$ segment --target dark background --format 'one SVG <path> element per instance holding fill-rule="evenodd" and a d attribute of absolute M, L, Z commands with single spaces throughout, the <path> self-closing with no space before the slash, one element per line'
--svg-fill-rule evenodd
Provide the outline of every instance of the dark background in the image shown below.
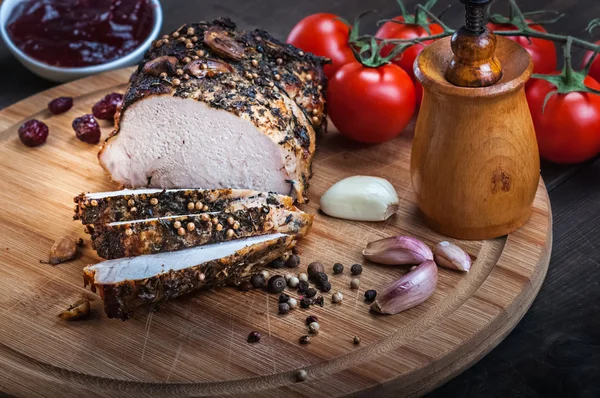
<path fill-rule="evenodd" d="M 430 395 L 436 397 L 600 397 L 600 158 L 573 167 L 542 163 L 542 175 L 549 191 L 554 219 L 554 243 L 549 272 L 539 295 L 531 308 L 517 327 L 499 346 L 477 364 Z M 163 0 L 164 18 L 163 32 L 171 32 L 185 22 L 229 16 L 244 30 L 259 27 L 269 30 L 275 37 L 285 40 L 292 26 L 305 16 L 317 12 L 331 12 L 351 20 L 360 12 L 367 9 L 378 10 L 377 14 L 369 20 L 372 33 L 375 20 L 394 17 L 400 13 L 395 0 L 297 0 Z M 552 32 L 592 39 L 584 29 L 591 18 L 600 18 L 600 0 L 519 0 L 521 7 L 524 11 L 551 9 L 567 14 L 559 23 L 546 27 Z M 28 72 L 10 54 L 4 45 L 0 43 L 0 109 L 54 85 Z M 434 11 L 441 12 L 448 4 L 453 6 L 444 14 L 444 20 L 454 29 L 462 24 L 462 7 L 457 0 L 440 0 Z M 500 1 L 496 9 L 502 12 L 506 2 Z M 405 1 L 411 10 L 417 1 Z M 594 40 L 600 39 L 599 27 Z"/>

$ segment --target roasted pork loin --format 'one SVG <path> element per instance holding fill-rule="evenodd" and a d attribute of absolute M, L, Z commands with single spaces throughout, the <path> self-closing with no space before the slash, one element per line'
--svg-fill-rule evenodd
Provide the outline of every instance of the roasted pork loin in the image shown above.
<path fill-rule="evenodd" d="M 73 199 L 76 204 L 74 219 L 79 220 L 84 224 L 102 224 L 120 221 L 130 221 L 149 218 L 210 212 L 221 212 L 234 201 L 249 205 L 257 204 L 272 205 L 277 205 L 289 210 L 296 210 L 290 197 L 267 192 L 238 189 L 216 189 L 212 190 L 198 189 L 174 189 L 170 190 L 150 189 L 141 189 L 137 190 L 128 190 L 81 194 Z"/>
<path fill-rule="evenodd" d="M 183 295 L 198 289 L 216 287 L 229 284 L 238 285 L 243 278 L 248 278 L 256 267 L 261 266 L 283 255 L 295 245 L 295 236 L 278 233 L 253 237 L 171 252 L 105 261 L 85 268 L 84 273 L 85 285 L 91 285 L 92 291 L 98 291 L 104 302 L 105 313 L 110 318 L 128 319 L 136 307 L 143 304 L 156 303 Z"/>
<path fill-rule="evenodd" d="M 311 176 L 311 163 L 315 149 L 315 132 L 327 129 L 324 95 L 326 80 L 322 70 L 324 59 L 301 51 L 293 46 L 280 43 L 263 30 L 248 32 L 236 31 L 234 23 L 227 19 L 213 21 L 184 25 L 166 39 L 157 40 L 145 56 L 125 95 L 123 105 L 115 120 L 115 130 L 99 152 L 99 161 L 114 181 L 125 187 L 183 188 L 192 186 L 202 188 L 244 188 L 290 195 L 301 203 L 307 200 L 308 181 Z"/>

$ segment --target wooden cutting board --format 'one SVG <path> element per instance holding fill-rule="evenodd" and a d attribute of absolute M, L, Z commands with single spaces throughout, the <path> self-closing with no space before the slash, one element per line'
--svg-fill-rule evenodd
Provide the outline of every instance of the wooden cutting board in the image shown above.
<path fill-rule="evenodd" d="M 343 304 L 333 305 L 328 294 L 324 308 L 297 309 L 284 316 L 277 315 L 277 296 L 260 291 L 242 292 L 229 288 L 197 293 L 161 305 L 156 313 L 145 307 L 129 322 L 104 318 L 101 300 L 82 286 L 82 267 L 100 260 L 87 243 L 75 261 L 54 266 L 42 264 L 54 240 L 62 236 L 87 238 L 80 223 L 72 221 L 73 196 L 85 191 L 115 190 L 96 160 L 98 147 L 77 141 L 70 124 L 75 117 L 88 112 L 97 100 L 111 91 L 124 92 L 130 70 L 121 70 L 69 83 L 28 98 L 0 112 L 0 390 L 22 396 L 262 396 L 420 396 L 471 366 L 500 342 L 524 315 L 538 292 L 548 268 L 552 239 L 550 206 L 544 184 L 540 182 L 531 219 L 524 227 L 509 236 L 487 241 L 457 241 L 476 261 L 468 274 L 441 269 L 436 293 L 424 304 L 395 316 L 372 314 L 363 299 L 364 290 L 380 287 L 400 277 L 409 268 L 365 264 L 359 290 L 351 290 L 349 268 L 352 263 L 362 262 L 361 251 L 367 241 L 394 235 L 413 235 L 432 245 L 446 238 L 427 229 L 419 215 L 408 175 L 412 125 L 401 137 L 389 143 L 369 147 L 350 143 L 334 132 L 319 140 L 311 187 L 311 203 L 303 208 L 316 215 L 313 230 L 300 244 L 301 271 L 312 261 L 322 261 L 330 272 L 335 261 L 346 265 L 344 275 L 330 275 L 333 289 L 344 293 Z M 334 181 L 358 174 L 379 176 L 391 180 L 401 198 L 399 214 L 382 223 L 350 222 L 328 217 L 318 211 L 319 198 Z M 39 118 L 51 127 L 47 144 L 30 150 L 17 137 L 18 127 L 29 118 Z M 94 300 L 90 320 L 66 324 L 56 315 L 84 293 Z M 75 96 L 75 107 L 64 115 L 52 116 L 45 105 L 57 96 Z M 304 321 L 309 314 L 319 316 L 321 331 L 306 347 L 298 344 L 299 337 L 307 333 Z M 246 337 L 254 329 L 264 335 L 259 344 L 247 344 Z M 294 375 L 299 368 L 308 371 L 308 380 L 297 384 Z M 103 121 L 103 138 L 110 133 L 111 125 Z M 360 345 L 353 345 L 353 336 L 361 337 Z"/>

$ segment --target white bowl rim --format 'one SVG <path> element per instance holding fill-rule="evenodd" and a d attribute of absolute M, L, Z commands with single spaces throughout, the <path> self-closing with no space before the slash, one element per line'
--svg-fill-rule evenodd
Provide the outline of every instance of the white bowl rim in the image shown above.
<path fill-rule="evenodd" d="M 11 39 L 6 29 L 6 25 L 5 21 L 7 21 L 10 13 L 19 2 L 24 0 L 4 0 L 0 6 L 0 34 L 5 43 L 10 49 L 28 62 L 38 67 L 49 71 L 61 73 L 95 74 L 101 72 L 133 62 L 141 53 L 144 53 L 158 35 L 162 27 L 163 17 L 163 12 L 160 0 L 150 0 L 154 9 L 154 25 L 146 40 L 132 51 L 124 56 L 102 64 L 80 67 L 59 67 L 47 64 L 36 59 L 23 52 Z M 6 18 L 2 18 L 5 13 L 7 14 Z"/>

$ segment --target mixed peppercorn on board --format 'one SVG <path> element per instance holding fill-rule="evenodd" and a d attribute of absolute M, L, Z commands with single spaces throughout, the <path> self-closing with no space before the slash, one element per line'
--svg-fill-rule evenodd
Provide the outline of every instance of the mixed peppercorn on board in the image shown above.
<path fill-rule="evenodd" d="M 106 319 L 99 296 L 83 286 L 82 268 L 101 262 L 79 222 L 73 222 L 72 197 L 81 191 L 102 192 L 115 190 L 97 163 L 97 147 L 74 139 L 71 122 L 109 92 L 123 92 L 131 68 L 55 87 L 0 112 L 0 320 L 0 368 L 17 372 L 26 368 L 28 384 L 57 396 L 68 382 L 70 395 L 79 396 L 93 391 L 100 395 L 127 396 L 150 394 L 165 396 L 202 395 L 273 396 L 291 394 L 339 396 L 349 394 L 376 395 L 382 385 L 400 396 L 420 396 L 470 365 L 497 344 L 515 325 L 532 302 L 546 273 L 551 243 L 551 212 L 543 183 L 538 190 L 532 218 L 522 229 L 506 237 L 487 241 L 458 242 L 475 260 L 468 274 L 440 268 L 438 286 L 431 298 L 417 307 L 390 317 L 370 312 L 364 294 L 396 280 L 410 268 L 378 265 L 363 261 L 361 252 L 367 242 L 394 235 L 412 235 L 431 245 L 446 239 L 427 228 L 419 215 L 410 181 L 409 164 L 411 138 L 409 132 L 385 145 L 359 148 L 340 138 L 333 129 L 319 139 L 308 203 L 298 207 L 315 217 L 311 232 L 297 244 L 297 251 L 276 268 L 267 268 L 270 277 L 291 274 L 288 286 L 275 295 L 259 288 L 220 288 L 207 292 L 196 292 L 155 306 L 145 305 L 126 322 Z M 319 197 L 335 182 L 358 173 L 379 176 L 391 181 L 400 198 L 398 213 L 384 223 L 352 222 L 328 217 L 318 210 Z M 62 235 L 86 241 L 75 260 L 53 266 L 41 263 L 53 242 Z M 17 137 L 18 125 L 33 117 L 46 121 L 52 132 L 45 145 L 30 150 Z M 90 298 L 91 316 L 83 322 L 65 322 L 56 315 L 83 296 Z M 312 262 L 320 262 L 331 286 L 328 292 L 301 276 Z M 60 96 L 74 96 L 73 109 L 49 119 L 45 104 Z M 316 290 L 313 301 L 322 295 L 323 305 L 315 301 L 303 309 L 298 287 Z M 293 300 L 279 314 L 281 293 Z M 103 139 L 113 126 L 101 121 Z M 352 264 L 361 264 L 362 273 L 352 275 Z M 318 326 L 306 324 L 308 316 L 316 317 Z M 343 264 L 342 272 L 334 272 L 335 263 Z M 96 215 L 110 220 L 110 212 Z M 197 198 L 203 209 L 208 200 Z M 273 280 L 275 290 L 282 282 Z"/>

